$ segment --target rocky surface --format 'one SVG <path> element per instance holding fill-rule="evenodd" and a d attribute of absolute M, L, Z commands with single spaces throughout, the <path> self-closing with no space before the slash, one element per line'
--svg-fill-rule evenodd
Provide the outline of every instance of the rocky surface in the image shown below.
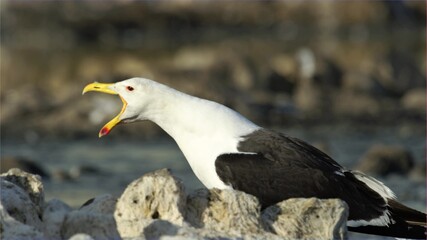
<path fill-rule="evenodd" d="M 20 222 L 29 226 L 31 226 L 40 231 L 42 230 L 42 222 L 38 211 L 40 207 L 33 203 L 29 197 L 28 193 L 25 190 L 11 182 L 1 179 L 1 198 L 2 205 L 5 211 L 7 211 L 10 216 Z"/>
<path fill-rule="evenodd" d="M 187 213 L 186 217 L 188 222 L 195 226 L 220 232 L 226 232 L 231 235 L 238 236 L 245 234 L 259 234 L 264 232 L 261 221 L 260 214 L 260 205 L 257 198 L 239 191 L 212 189 L 210 190 L 202 189 L 195 192 L 188 197 L 187 204 Z"/>
<path fill-rule="evenodd" d="M 109 194 L 103 194 L 105 195 L 101 195 L 89 200 L 81 206 L 79 210 L 81 211 L 97 213 L 106 214 L 113 214 L 116 208 L 117 198 Z"/>
<path fill-rule="evenodd" d="M 3 199 L 0 203 L 0 231 L 2 239 L 20 240 L 25 239 L 42 239 L 45 237 L 39 230 L 32 226 L 23 223 L 10 216 L 8 210 L 4 208 L 3 203 Z M 2 193 L 3 195 L 3 190 Z"/>
<path fill-rule="evenodd" d="M 181 182 L 170 174 L 168 170 L 164 169 L 151 173 L 147 174 L 131 183 L 118 200 L 114 214 L 120 235 L 124 237 L 135 237 L 143 234 L 143 229 L 152 222 L 146 219 L 158 219 L 165 220 L 178 225 L 182 225 L 184 221 L 186 194 L 185 196 L 184 187 Z"/>
<path fill-rule="evenodd" d="M 16 189 L 16 191 L 24 191 L 28 197 L 30 201 L 30 203 L 34 205 L 34 210 L 38 216 L 41 216 L 43 211 L 42 211 L 44 203 L 44 190 L 42 182 L 40 176 L 31 174 L 28 173 L 16 168 L 12 168 L 6 173 L 1 174 L 0 177 L 1 181 L 11 182 L 11 184 L 4 185 L 10 187 L 10 189 Z M 27 198 L 25 197 L 20 199 Z"/>
<path fill-rule="evenodd" d="M 405 93 L 405 94 L 402 98 L 401 102 L 404 108 L 407 110 L 421 115 L 426 113 L 426 89 L 422 88 L 417 88 L 409 91 Z"/>
<path fill-rule="evenodd" d="M 44 224 L 43 231 L 46 238 L 51 239 L 61 239 L 61 229 L 65 218 L 68 213 L 72 211 L 72 208 L 60 200 L 56 199 L 53 199 L 45 204 L 42 218 Z"/>
<path fill-rule="evenodd" d="M 348 215 L 348 207 L 343 201 L 336 199 L 321 200 L 314 198 L 307 199 L 290 199 L 279 203 L 266 209 L 262 214 L 263 222 L 269 230 L 282 237 L 296 239 L 345 239 L 347 235 L 346 223 Z M 330 226 L 335 226 L 335 228 L 331 228 Z"/>
<path fill-rule="evenodd" d="M 412 170 L 409 175 L 411 178 L 412 179 L 416 181 L 425 182 L 426 176 L 426 171 L 427 169 L 426 162 L 422 162 L 424 163 L 417 164 Z"/>
<path fill-rule="evenodd" d="M 36 176 L 14 169 L 1 176 L 2 184 L 0 207 L 1 220 L 0 231 L 3 239 L 63 239 L 80 240 L 103 239 L 205 239 L 316 239 L 346 239 L 346 230 L 347 207 L 345 203 L 339 200 L 299 199 L 290 199 L 268 208 L 261 212 L 258 200 L 254 197 L 239 191 L 212 189 L 201 189 L 187 195 L 181 181 L 164 169 L 151 172 L 132 182 L 118 199 L 108 194 L 99 196 L 86 202 L 82 207 L 74 210 L 60 200 L 54 199 L 48 202 L 37 201 L 42 214 L 38 214 L 36 205 L 30 197 L 34 190 L 25 186 L 38 185 L 40 180 Z M 18 179 L 23 176 L 27 180 L 27 185 L 19 185 L 19 181 L 12 182 L 5 179 Z M 39 193 L 43 197 L 43 188 L 39 188 Z"/>
<path fill-rule="evenodd" d="M 88 212 L 78 210 L 67 213 L 62 224 L 60 231 L 60 238 L 67 239 L 78 233 L 84 233 L 96 239 L 119 239 L 120 237 L 112 214 L 107 214 Z"/>

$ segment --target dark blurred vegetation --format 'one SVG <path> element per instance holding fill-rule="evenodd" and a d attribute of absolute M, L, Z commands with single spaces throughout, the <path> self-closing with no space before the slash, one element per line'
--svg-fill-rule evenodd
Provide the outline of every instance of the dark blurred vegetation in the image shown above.
<path fill-rule="evenodd" d="M 32 140 L 47 136 L 64 138 L 96 136 L 96 131 L 119 111 L 121 102 L 114 97 L 96 94 L 85 96 L 79 95 L 86 83 L 95 81 L 112 82 L 136 76 L 146 77 L 169 85 L 182 91 L 226 104 L 261 125 L 283 127 L 298 124 L 304 125 L 339 123 L 344 122 L 361 125 L 389 125 L 405 123 L 425 130 L 425 51 L 425 28 L 426 10 L 425 1 L 226 1 L 1 1 L 1 125 L 2 137 Z M 151 124 L 134 124 L 127 127 L 117 127 L 112 135 L 137 133 L 148 137 L 160 132 Z"/>

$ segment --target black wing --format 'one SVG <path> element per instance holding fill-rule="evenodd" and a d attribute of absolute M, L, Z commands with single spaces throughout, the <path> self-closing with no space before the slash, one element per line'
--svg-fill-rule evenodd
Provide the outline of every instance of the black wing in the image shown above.
<path fill-rule="evenodd" d="M 358 180 L 349 172 L 343 171 L 341 166 L 323 152 L 300 140 L 288 137 L 276 132 L 265 130 L 260 130 L 246 136 L 237 149 L 243 153 L 224 154 L 219 156 L 215 163 L 217 173 L 222 181 L 230 185 L 235 189 L 243 191 L 258 197 L 263 207 L 268 206 L 289 198 L 307 197 L 328 198 L 339 198 L 345 201 L 349 205 L 350 211 L 349 220 L 368 220 L 382 215 L 387 208 L 385 200 L 377 193 Z"/>

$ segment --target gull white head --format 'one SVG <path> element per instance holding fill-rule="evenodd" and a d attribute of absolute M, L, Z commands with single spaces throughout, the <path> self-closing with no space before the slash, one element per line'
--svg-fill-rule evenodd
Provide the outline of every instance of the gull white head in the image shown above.
<path fill-rule="evenodd" d="M 87 85 L 83 90 L 83 94 L 90 91 L 94 91 L 106 93 L 108 94 L 119 95 L 123 103 L 123 106 L 119 114 L 102 127 L 99 133 L 99 137 L 106 136 L 118 123 L 128 123 L 147 119 L 146 114 L 145 114 L 150 105 L 156 97 L 158 90 L 167 88 L 167 87 L 150 80 L 142 78 L 133 78 L 115 83 L 101 83 L 95 82 Z"/>

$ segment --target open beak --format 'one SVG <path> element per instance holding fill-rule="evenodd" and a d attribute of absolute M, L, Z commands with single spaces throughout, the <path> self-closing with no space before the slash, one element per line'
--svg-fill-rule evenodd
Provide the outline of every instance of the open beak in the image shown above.
<path fill-rule="evenodd" d="M 113 83 L 103 83 L 93 82 L 95 83 L 88 84 L 83 90 L 82 94 L 85 94 L 86 92 L 93 91 L 101 92 L 109 94 L 118 95 L 118 93 L 112 89 Z M 127 103 L 123 98 L 119 95 L 120 98 L 123 103 L 123 106 L 119 114 L 102 127 L 100 131 L 99 132 L 99 136 L 100 138 L 110 133 L 110 132 L 117 124 L 121 122 L 120 117 L 126 109 Z"/>

